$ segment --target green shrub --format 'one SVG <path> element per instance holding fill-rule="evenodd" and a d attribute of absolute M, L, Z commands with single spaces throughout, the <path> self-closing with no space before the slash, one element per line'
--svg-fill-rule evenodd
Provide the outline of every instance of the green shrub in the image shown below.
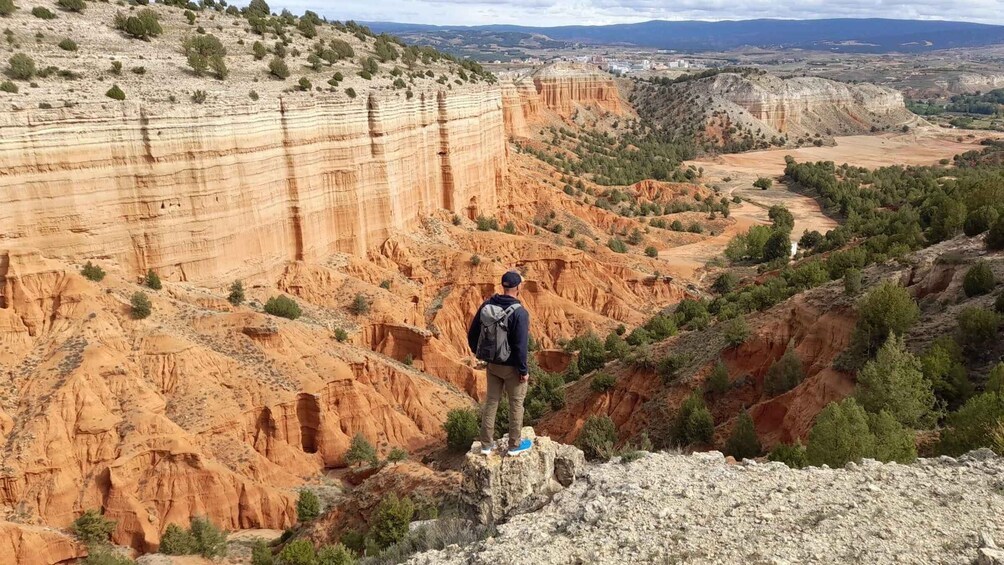
<path fill-rule="evenodd" d="M 694 443 L 708 443 L 712 440 L 714 431 L 714 421 L 699 392 L 695 390 L 688 398 L 684 400 L 677 412 L 671 426 L 670 435 L 673 441 L 679 445 L 688 445 Z"/>
<path fill-rule="evenodd" d="M 733 456 L 736 460 L 751 459 L 759 456 L 762 452 L 762 446 L 757 436 L 753 422 L 747 411 L 743 411 L 739 416 L 736 424 L 725 446 L 725 454 Z"/>
<path fill-rule="evenodd" d="M 309 490 L 304 489 L 299 491 L 298 499 L 296 507 L 297 515 L 297 520 L 301 523 L 305 523 L 310 522 L 317 518 L 320 514 L 320 502 L 316 494 Z"/>
<path fill-rule="evenodd" d="M 582 374 L 577 357 L 573 357 L 565 370 L 563 377 L 565 383 L 569 383 L 577 381 L 581 378 Z"/>
<path fill-rule="evenodd" d="M 279 560 L 282 565 L 316 565 L 316 554 L 313 545 L 309 540 L 303 539 L 296 539 L 285 545 L 279 554 Z"/>
<path fill-rule="evenodd" d="M 99 266 L 94 264 L 90 261 L 88 261 L 81 270 L 82 275 L 89 280 L 96 282 L 102 281 L 106 275 L 105 271 Z"/>
<path fill-rule="evenodd" d="M 409 456 L 408 452 L 402 448 L 398 447 L 394 447 L 387 455 L 387 461 L 390 462 L 395 463 L 407 460 Z"/>
<path fill-rule="evenodd" d="M 916 460 L 917 456 L 916 445 L 912 431 L 898 422 L 895 416 L 883 410 L 878 413 L 869 414 L 869 429 L 874 438 L 874 451 L 869 455 L 875 459 L 885 462 L 895 461 L 901 463 L 910 463 Z"/>
<path fill-rule="evenodd" d="M 230 304 L 234 306 L 240 306 L 245 300 L 245 292 L 241 281 L 237 280 L 232 283 L 229 289 L 229 293 L 227 299 Z"/>
<path fill-rule="evenodd" d="M 845 294 L 849 296 L 854 296 L 860 292 L 862 284 L 862 274 L 860 270 L 855 268 L 850 268 L 845 271 L 843 279 Z"/>
<path fill-rule="evenodd" d="M 369 301 L 365 295 L 359 292 L 354 298 L 349 307 L 349 311 L 353 314 L 358 316 L 369 313 L 370 309 L 370 305 Z"/>
<path fill-rule="evenodd" d="M 481 261 L 481 258 L 477 255 L 472 255 L 470 258 L 470 264 L 475 267 L 480 265 Z"/>
<path fill-rule="evenodd" d="M 963 230 L 967 236 L 972 237 L 979 235 L 987 231 L 996 223 L 999 218 L 999 212 L 992 206 L 984 206 L 969 212 L 964 223 Z"/>
<path fill-rule="evenodd" d="M 853 347 L 856 353 L 870 356 L 888 339 L 890 332 L 901 336 L 919 319 L 919 308 L 907 290 L 894 283 L 886 281 L 876 287 L 865 296 L 858 305 L 859 316 L 852 338 Z"/>
<path fill-rule="evenodd" d="M 850 461 L 856 462 L 874 453 L 874 438 L 869 428 L 867 414 L 854 398 L 847 398 L 839 403 L 831 402 L 820 412 L 810 432 L 806 452 L 807 463 L 815 466 L 828 465 L 834 468 L 840 467 Z"/>
<path fill-rule="evenodd" d="M 943 335 L 933 342 L 920 358 L 921 368 L 925 379 L 931 383 L 935 396 L 946 404 L 949 409 L 956 409 L 973 394 L 973 386 L 969 379 L 965 365 L 961 346 L 952 337 Z"/>
<path fill-rule="evenodd" d="M 369 463 L 374 466 L 377 462 L 377 456 L 376 451 L 372 444 L 368 442 L 360 431 L 354 435 L 349 448 L 345 455 L 345 461 L 347 465 L 355 465 L 359 463 Z"/>
<path fill-rule="evenodd" d="M 4 80 L 6 81 L 0 82 L 0 91 L 14 94 L 18 93 L 19 89 L 16 84 L 8 80 Z"/>
<path fill-rule="evenodd" d="M 69 51 L 78 51 L 78 46 L 75 41 L 69 38 L 65 38 L 58 43 L 58 45 L 62 50 Z"/>
<path fill-rule="evenodd" d="M 627 244 L 622 240 L 616 237 L 609 239 L 607 245 L 610 250 L 616 253 L 626 253 L 628 250 Z"/>
<path fill-rule="evenodd" d="M 268 298 L 263 308 L 266 313 L 274 316 L 286 318 L 292 320 L 296 320 L 302 315 L 302 311 L 298 304 L 295 300 L 284 295 L 279 295 Z"/>
<path fill-rule="evenodd" d="M 253 542 L 251 554 L 251 565 L 275 565 L 275 560 L 271 548 L 268 543 L 260 539 Z"/>
<path fill-rule="evenodd" d="M 227 51 L 219 39 L 210 34 L 187 38 L 183 41 L 182 47 L 189 65 L 197 77 L 203 75 L 207 70 L 211 69 L 219 80 L 223 80 L 228 76 L 229 72 L 225 62 Z"/>
<path fill-rule="evenodd" d="M 791 244 L 789 232 L 777 228 L 769 237 L 764 245 L 763 254 L 764 261 L 768 262 L 780 260 L 787 261 L 791 258 Z"/>
<path fill-rule="evenodd" d="M 718 276 L 710 289 L 717 294 L 724 295 L 733 291 L 738 287 L 739 281 L 739 277 L 734 273 L 730 271 L 726 271 Z"/>
<path fill-rule="evenodd" d="M 345 93 L 350 99 L 354 99 L 357 95 L 355 90 L 354 89 L 350 87 L 345 89 Z"/>
<path fill-rule="evenodd" d="M 480 425 L 478 415 L 475 410 L 468 408 L 457 408 L 449 411 L 447 415 L 447 421 L 442 425 L 447 434 L 447 443 L 450 448 L 456 451 L 465 451 L 469 449 L 475 438 L 478 434 Z"/>
<path fill-rule="evenodd" d="M 265 0 L 251 0 L 246 8 L 247 14 L 262 17 L 268 17 L 271 12 L 269 6 Z"/>
<path fill-rule="evenodd" d="M 773 396 L 789 391 L 798 385 L 805 378 L 803 367 L 792 343 L 789 343 L 784 354 L 770 366 L 764 378 L 764 389 L 767 394 Z"/>
<path fill-rule="evenodd" d="M 370 519 L 369 537 L 373 539 L 379 548 L 386 548 L 403 539 L 409 531 L 409 525 L 414 514 L 415 508 L 413 501 L 409 497 L 399 498 L 392 493 L 385 496 L 376 509 Z"/>
<path fill-rule="evenodd" d="M 208 518 L 202 517 L 195 517 L 191 519 L 189 531 L 194 540 L 195 544 L 196 553 L 208 559 L 218 558 L 226 556 L 227 550 L 227 545 L 226 541 L 227 533 L 215 526 Z"/>
<path fill-rule="evenodd" d="M 187 555 L 197 553 L 196 541 L 190 532 L 183 528 L 173 523 L 167 526 L 161 538 L 160 546 L 158 552 L 167 555 Z"/>
<path fill-rule="evenodd" d="M 8 72 L 11 78 L 18 80 L 29 80 L 35 75 L 36 69 L 34 60 L 29 56 L 23 53 L 16 53 L 8 59 L 9 68 Z"/>
<path fill-rule="evenodd" d="M 44 7 L 37 6 L 32 9 L 31 13 L 34 17 L 45 20 L 50 20 L 56 18 L 56 14 L 50 10 Z"/>
<path fill-rule="evenodd" d="M 151 269 L 149 269 L 144 279 L 144 285 L 154 290 L 159 290 L 162 288 L 162 284 L 158 274 Z"/>
<path fill-rule="evenodd" d="M 267 54 L 267 48 L 259 41 L 255 41 L 252 46 L 252 52 L 255 60 L 260 60 L 264 58 Z"/>
<path fill-rule="evenodd" d="M 1004 396 L 1004 363 L 999 363 L 990 371 L 985 389 L 986 393 L 995 392 Z"/>
<path fill-rule="evenodd" d="M 775 231 L 781 231 L 790 234 L 794 226 L 794 216 L 784 205 L 775 205 L 770 207 L 768 212 L 768 216 L 771 221 Z M 790 251 L 790 244 L 788 250 Z"/>
<path fill-rule="evenodd" d="M 317 565 L 355 565 L 356 561 L 354 556 L 350 550 L 344 545 L 339 543 L 332 546 L 326 545 L 320 548 L 317 552 Z"/>
<path fill-rule="evenodd" d="M 499 229 L 499 225 L 497 219 L 493 217 L 489 217 L 478 215 L 476 219 L 477 230 L 482 231 L 496 231 Z"/>
<path fill-rule="evenodd" d="M 993 225 L 990 229 L 986 237 L 986 243 L 988 248 L 993 251 L 1004 250 L 1004 217 L 1000 217 Z"/>
<path fill-rule="evenodd" d="M 86 8 L 86 4 L 84 0 L 57 0 L 57 5 L 61 8 L 67 11 L 81 13 Z"/>
<path fill-rule="evenodd" d="M 16 6 L 14 5 L 13 0 L 0 0 L 0 16 L 6 17 L 12 14 L 16 10 Z"/>
<path fill-rule="evenodd" d="M 982 308 L 970 307 L 964 309 L 958 316 L 959 337 L 960 343 L 965 350 L 976 352 L 986 351 L 997 338 L 1000 324 L 1000 317 L 996 312 Z"/>
<path fill-rule="evenodd" d="M 971 297 L 988 294 L 992 291 L 996 284 L 996 279 L 988 261 L 980 260 L 966 272 L 963 283 L 963 288 L 967 297 Z"/>
<path fill-rule="evenodd" d="M 645 248 L 645 255 L 649 257 L 654 258 L 658 256 L 658 251 L 655 247 L 651 246 L 649 246 Z"/>
<path fill-rule="evenodd" d="M 88 548 L 88 553 L 87 557 L 79 561 L 80 565 L 135 565 L 135 561 L 119 553 L 110 546 L 104 545 L 95 545 Z"/>
<path fill-rule="evenodd" d="M 688 363 L 688 358 L 681 354 L 669 354 L 659 361 L 656 371 L 664 384 L 668 384 L 676 380 L 679 376 L 679 371 Z"/>
<path fill-rule="evenodd" d="M 759 177 L 753 184 L 754 187 L 759 188 L 763 190 L 767 190 L 772 187 L 773 181 L 771 178 L 765 177 Z"/>
<path fill-rule="evenodd" d="M 616 378 L 609 373 L 601 372 L 593 376 L 593 378 L 590 384 L 590 388 L 595 392 L 602 393 L 611 389 L 616 383 Z"/>
<path fill-rule="evenodd" d="M 335 328 L 334 333 L 335 339 L 340 342 L 344 342 L 348 340 L 348 335 L 347 331 L 342 328 Z"/>
<path fill-rule="evenodd" d="M 254 90 L 250 90 L 252 91 L 249 91 L 249 98 L 253 101 L 258 101 L 260 97 L 258 93 Z"/>
<path fill-rule="evenodd" d="M 159 22 L 159 16 L 154 10 L 148 9 L 144 9 L 132 16 L 128 16 L 122 13 L 116 14 L 114 21 L 114 26 L 131 37 L 144 40 L 161 35 L 163 31 L 162 27 Z"/>
<path fill-rule="evenodd" d="M 857 375 L 857 389 L 855 395 L 856 400 L 863 409 L 875 414 L 885 411 L 902 425 L 914 428 L 919 428 L 933 425 L 938 416 L 935 410 L 935 398 L 930 381 L 924 378 L 919 360 L 906 349 L 905 340 L 901 337 L 892 335 L 877 353 L 875 359 L 868 361 Z"/>
<path fill-rule="evenodd" d="M 725 321 L 723 324 L 722 331 L 728 345 L 732 347 L 736 347 L 747 341 L 751 331 L 744 317 L 738 317 Z"/>
<path fill-rule="evenodd" d="M 98 545 L 106 543 L 109 539 L 116 526 L 116 522 L 107 519 L 96 509 L 91 509 L 86 511 L 73 522 L 71 526 L 71 530 L 75 536 L 87 545 Z"/>
<path fill-rule="evenodd" d="M 204 90 L 199 89 L 193 92 L 191 96 L 191 100 L 195 103 L 200 104 L 204 103 L 208 97 L 208 93 Z"/>
<path fill-rule="evenodd" d="M 112 61 L 109 70 L 110 73 L 117 76 L 121 75 L 123 65 L 121 61 Z"/>
<path fill-rule="evenodd" d="M 284 80 L 290 76 L 290 71 L 285 61 L 278 56 L 274 56 L 271 60 L 268 67 L 271 75 L 279 79 Z"/>
<path fill-rule="evenodd" d="M 117 84 L 113 84 L 113 86 L 106 92 L 106 96 L 115 100 L 121 101 L 125 100 L 126 96 L 124 92 Z"/>
<path fill-rule="evenodd" d="M 799 443 L 794 444 L 778 444 L 768 455 L 768 460 L 784 463 L 794 469 L 803 469 L 807 464 L 806 448 Z"/>
<path fill-rule="evenodd" d="M 720 359 L 714 367 L 705 382 L 705 390 L 711 393 L 720 394 L 728 390 L 730 383 L 728 371 L 726 366 Z"/>
<path fill-rule="evenodd" d="M 131 314 L 134 319 L 145 319 L 152 313 L 152 305 L 146 294 L 140 291 L 136 291 L 131 298 Z"/>
<path fill-rule="evenodd" d="M 592 415 L 587 418 L 576 440 L 576 444 L 584 453 L 587 458 L 593 460 L 607 460 L 613 456 L 617 439 L 616 426 L 610 417 L 605 415 Z"/>
<path fill-rule="evenodd" d="M 298 82 L 298 88 L 302 91 L 310 91 L 313 87 L 311 81 L 305 77 L 301 77 Z"/>
<path fill-rule="evenodd" d="M 944 454 L 956 456 L 981 447 L 991 447 L 995 445 L 992 435 L 993 423 L 999 424 L 1004 422 L 1004 393 L 988 392 L 970 398 L 958 411 L 948 415 L 945 427 L 941 434 L 939 449 Z"/>

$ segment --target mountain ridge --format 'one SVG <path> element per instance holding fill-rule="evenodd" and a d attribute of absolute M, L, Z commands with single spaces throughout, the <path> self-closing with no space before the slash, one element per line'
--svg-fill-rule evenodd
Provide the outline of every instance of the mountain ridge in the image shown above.
<path fill-rule="evenodd" d="M 387 22 L 366 22 L 374 31 L 419 36 L 435 32 L 454 31 L 469 33 L 486 31 L 540 35 L 556 40 L 603 45 L 622 44 L 684 51 L 725 50 L 747 47 L 796 48 L 815 50 L 874 53 L 898 51 L 913 52 L 1004 43 L 1004 26 L 957 21 L 872 18 L 837 18 L 810 20 L 764 19 L 707 22 L 693 20 L 681 21 L 655 20 L 626 24 L 612 24 L 596 26 L 568 26 L 540 27 L 509 25 L 465 26 L 441 26 Z"/>

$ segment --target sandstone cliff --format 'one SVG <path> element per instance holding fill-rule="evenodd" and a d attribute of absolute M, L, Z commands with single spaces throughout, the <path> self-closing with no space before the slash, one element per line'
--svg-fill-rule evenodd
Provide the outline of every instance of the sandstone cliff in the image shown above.
<path fill-rule="evenodd" d="M 384 452 L 396 445 L 412 451 L 442 440 L 441 423 L 449 409 L 470 404 L 469 397 L 437 380 L 379 356 L 337 342 L 329 329 L 318 323 L 293 322 L 230 306 L 202 290 L 179 285 L 151 294 L 154 314 L 147 320 L 131 320 L 127 303 L 136 285 L 110 274 L 100 286 L 33 252 L 0 254 L 0 344 L 0 376 L 5 384 L 0 395 L 0 439 L 4 444 L 0 466 L 0 510 L 23 512 L 51 526 L 66 527 L 85 509 L 100 508 L 117 523 L 113 541 L 144 551 L 154 549 L 168 523 L 186 524 L 192 516 L 205 515 L 225 529 L 286 527 L 295 521 L 295 485 L 329 467 L 339 465 L 353 435 L 360 432 Z"/>
<path fill-rule="evenodd" d="M 109 110 L 91 106 L 3 113 L 0 124 L 5 134 L 0 139 L 0 237 L 8 245 L 37 248 L 48 256 L 80 260 L 93 257 L 112 258 L 132 274 L 155 268 L 167 279 L 216 284 L 242 277 L 277 274 L 286 263 L 297 260 L 318 261 L 337 251 L 361 254 L 394 231 L 414 228 L 423 215 L 441 208 L 463 214 L 492 211 L 505 168 L 502 102 L 498 87 L 474 86 L 464 89 L 419 92 L 413 99 L 375 93 L 354 100 L 321 95 L 308 99 L 292 96 L 269 102 L 173 109 L 126 103 Z"/>
<path fill-rule="evenodd" d="M 565 63 L 554 63 L 540 68 L 528 74 L 510 74 L 501 76 L 504 117 L 506 132 L 510 135 L 520 137 L 531 137 L 534 126 L 548 125 L 568 121 L 580 110 L 601 114 L 625 115 L 630 112 L 629 106 L 621 99 L 617 83 L 612 76 L 588 65 Z"/>
<path fill-rule="evenodd" d="M 640 114 L 679 134 L 692 135 L 720 144 L 733 146 L 733 150 L 749 149 L 796 142 L 808 143 L 817 138 L 858 134 L 916 123 L 918 118 L 906 109 L 902 94 L 891 89 L 870 84 L 849 84 L 816 77 L 782 78 L 762 72 L 722 72 L 709 77 L 693 79 L 660 87 L 642 84 L 636 86 L 633 96 Z"/>

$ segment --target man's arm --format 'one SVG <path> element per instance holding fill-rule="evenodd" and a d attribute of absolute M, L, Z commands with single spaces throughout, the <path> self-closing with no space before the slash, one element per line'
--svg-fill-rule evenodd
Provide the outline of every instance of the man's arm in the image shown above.
<path fill-rule="evenodd" d="M 517 361 L 517 367 L 521 377 L 528 375 L 528 358 L 529 318 L 529 314 L 525 308 L 521 308 L 514 316 L 514 324 L 515 342 L 513 346 Z"/>
<path fill-rule="evenodd" d="M 476 311 L 469 327 L 468 336 L 468 344 L 472 353 L 476 354 L 478 340 L 481 332 L 480 312 L 481 308 L 480 306 L 477 311 Z"/>

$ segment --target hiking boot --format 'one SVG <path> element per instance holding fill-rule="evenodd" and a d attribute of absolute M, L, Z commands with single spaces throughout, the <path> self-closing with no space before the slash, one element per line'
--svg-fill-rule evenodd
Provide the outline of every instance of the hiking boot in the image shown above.
<path fill-rule="evenodd" d="M 486 456 L 490 455 L 495 448 L 495 443 L 494 442 L 482 445 L 480 450 L 481 454 Z"/>
<path fill-rule="evenodd" d="M 511 447 L 507 452 L 509 456 L 514 456 L 526 452 L 530 450 L 532 446 L 532 440 L 528 439 L 522 439 L 519 445 L 515 447 Z"/>

